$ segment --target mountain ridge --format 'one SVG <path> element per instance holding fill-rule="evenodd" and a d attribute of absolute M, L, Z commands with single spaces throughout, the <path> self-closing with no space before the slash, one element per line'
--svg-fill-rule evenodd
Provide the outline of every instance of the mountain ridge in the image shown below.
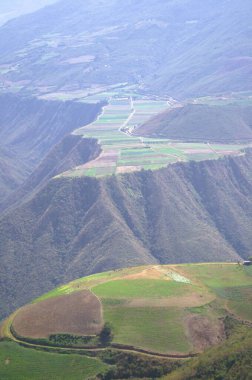
<path fill-rule="evenodd" d="M 252 206 L 251 149 L 246 155 L 233 158 L 226 158 L 213 161 L 194 162 L 175 164 L 154 172 L 147 171 L 105 178 L 100 180 L 88 177 L 72 179 L 61 178 L 52 180 L 33 195 L 31 200 L 3 216 L 0 220 L 0 247 L 2 267 L 1 272 L 1 291 L 5 300 L 1 312 L 9 313 L 15 307 L 62 283 L 84 275 L 105 270 L 144 264 L 193 262 L 204 261 L 236 261 L 247 258 L 251 253 L 251 210 Z M 15 285 L 11 279 L 15 276 Z M 40 286 L 43 278 L 43 290 Z"/>

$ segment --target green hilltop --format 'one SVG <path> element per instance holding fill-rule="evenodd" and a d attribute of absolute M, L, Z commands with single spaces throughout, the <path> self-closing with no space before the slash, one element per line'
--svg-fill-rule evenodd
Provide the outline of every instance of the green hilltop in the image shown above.
<path fill-rule="evenodd" d="M 212 359 L 216 360 L 216 352 L 222 348 L 226 354 L 231 350 L 235 354 L 230 342 L 236 342 L 237 350 L 239 340 L 243 334 L 247 334 L 246 346 L 251 350 L 252 300 L 252 266 L 247 266 L 237 263 L 213 263 L 209 264 L 153 265 L 111 271 L 82 278 L 61 286 L 19 309 L 3 322 L 1 330 L 2 341 L 0 345 L 0 375 L 9 374 L 7 379 L 12 379 L 17 370 L 17 357 L 25 363 L 24 374 L 31 365 L 31 360 L 48 360 L 43 369 L 39 365 L 37 371 L 47 370 L 50 378 L 52 371 L 56 371 L 56 379 L 68 363 L 78 363 L 74 378 L 78 379 L 81 374 L 92 375 L 106 373 L 112 370 L 107 360 L 109 354 L 114 357 L 115 365 L 118 372 L 123 355 L 132 355 L 147 359 L 146 355 L 160 361 L 160 369 L 166 363 L 164 374 L 181 367 L 174 372 L 174 376 L 180 373 L 185 366 L 187 372 L 198 366 L 205 357 L 205 352 L 212 352 Z M 64 352 L 66 361 L 60 370 L 61 356 Z M 30 376 L 35 376 L 37 370 L 33 369 Z M 20 378 L 33 379 L 27 374 Z M 67 373 L 71 380 L 71 369 Z M 91 324 L 94 329 L 90 336 Z M 56 360 L 53 367 L 51 359 Z M 97 367 L 93 366 L 96 359 Z M 90 355 L 96 357 L 91 360 Z"/>

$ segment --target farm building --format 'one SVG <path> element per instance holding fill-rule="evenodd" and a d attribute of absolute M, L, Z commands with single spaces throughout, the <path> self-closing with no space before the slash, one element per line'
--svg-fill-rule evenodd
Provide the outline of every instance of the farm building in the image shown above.
<path fill-rule="evenodd" d="M 243 265 L 247 266 L 252 265 L 252 261 L 250 260 L 246 260 L 248 261 L 244 261 L 243 264 Z"/>

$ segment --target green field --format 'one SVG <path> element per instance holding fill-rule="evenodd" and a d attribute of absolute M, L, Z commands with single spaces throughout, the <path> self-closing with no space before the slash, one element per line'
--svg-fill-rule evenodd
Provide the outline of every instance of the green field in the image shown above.
<path fill-rule="evenodd" d="M 185 268 L 186 272 L 189 273 L 201 281 L 206 285 L 211 288 L 219 288 L 231 286 L 241 286 L 252 285 L 252 266 L 246 267 L 239 265 L 220 263 L 221 264 L 195 265 L 194 264 L 186 265 Z"/>
<path fill-rule="evenodd" d="M 231 311 L 245 319 L 252 320 L 252 270 L 252 266 L 243 268 L 245 267 L 238 265 L 234 265 L 228 266 L 224 264 L 216 264 L 214 267 L 214 277 L 211 265 L 207 266 L 193 266 L 187 267 L 187 270 L 206 285 L 219 297 L 225 301 L 228 308 Z"/>
<path fill-rule="evenodd" d="M 3 380 L 71 380 L 84 380 L 104 371 L 109 367 L 99 360 L 79 355 L 66 355 L 50 353 L 24 348 L 12 342 L 6 342 L 0 342 L 0 379 Z"/>
<path fill-rule="evenodd" d="M 156 308 L 144 307 L 138 308 L 123 307 L 119 306 L 106 306 L 104 309 L 104 315 L 106 320 L 110 321 L 114 330 L 114 342 L 122 344 L 145 348 L 161 353 L 172 352 L 184 353 L 190 351 L 191 347 L 185 334 L 182 321 L 184 315 L 182 309 L 172 308 Z"/>
<path fill-rule="evenodd" d="M 142 298 L 140 297 L 149 298 L 154 298 L 174 296 L 178 296 L 186 293 L 191 290 L 192 286 L 188 284 L 179 283 L 174 281 L 161 280 L 141 279 L 137 279 L 133 280 L 116 280 L 104 283 L 93 288 L 93 292 L 98 296 L 102 298 Z"/>

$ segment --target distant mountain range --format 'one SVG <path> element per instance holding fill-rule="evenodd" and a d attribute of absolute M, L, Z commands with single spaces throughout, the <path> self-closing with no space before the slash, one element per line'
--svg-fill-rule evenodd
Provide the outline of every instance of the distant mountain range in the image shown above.
<path fill-rule="evenodd" d="M 155 0 L 124 0 L 99 1 L 65 0 L 37 12 L 12 21 L 0 28 L 0 68 L 2 88 L 38 94 L 61 90 L 68 91 L 98 88 L 103 85 L 125 84 L 136 85 L 145 92 L 170 95 L 178 98 L 235 91 L 250 91 L 252 87 L 252 64 L 251 45 L 252 29 L 251 25 L 252 9 L 250 0 L 243 0 L 241 4 L 235 0 L 208 0 L 207 2 L 199 0 L 175 0 L 171 1 Z"/>

